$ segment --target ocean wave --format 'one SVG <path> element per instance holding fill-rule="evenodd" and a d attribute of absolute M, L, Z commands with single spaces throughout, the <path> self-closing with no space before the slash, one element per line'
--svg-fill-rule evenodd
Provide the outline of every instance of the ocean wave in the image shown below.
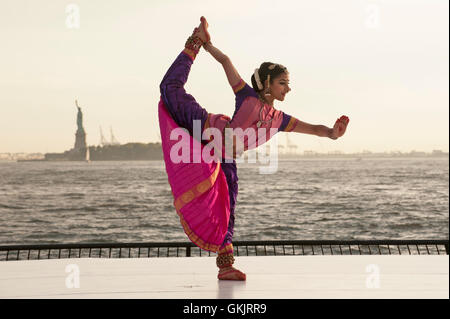
<path fill-rule="evenodd" d="M 87 195 L 83 193 L 64 193 L 60 195 L 63 197 L 74 198 L 83 198 Z"/>
<path fill-rule="evenodd" d="M 24 209 L 27 207 L 23 206 L 11 205 L 1 204 L 0 202 L 0 208 L 11 209 Z"/>
<path fill-rule="evenodd" d="M 389 227 L 390 229 L 399 230 L 403 230 L 408 231 L 410 230 L 421 229 L 427 226 L 422 223 L 406 223 L 404 224 L 390 224 Z"/>

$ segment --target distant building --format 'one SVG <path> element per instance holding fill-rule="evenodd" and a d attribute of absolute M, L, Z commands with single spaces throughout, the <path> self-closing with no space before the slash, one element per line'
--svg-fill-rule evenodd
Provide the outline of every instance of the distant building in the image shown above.
<path fill-rule="evenodd" d="M 333 151 L 328 152 L 328 154 L 333 155 L 341 155 L 345 154 L 341 151 L 337 150 Z"/>
<path fill-rule="evenodd" d="M 77 120 L 77 130 L 75 136 L 75 143 L 73 148 L 63 153 L 45 153 L 45 161 L 96 161 L 119 160 L 162 160 L 163 158 L 161 143 L 129 143 L 121 145 L 114 136 L 111 127 L 111 142 L 106 141 L 100 127 L 101 137 L 101 146 L 87 146 L 86 139 L 86 133 L 83 126 L 83 114 L 76 100 L 76 105 L 78 109 Z"/>
<path fill-rule="evenodd" d="M 409 154 L 411 155 L 418 156 L 422 156 L 427 154 L 425 152 L 412 150 Z"/>

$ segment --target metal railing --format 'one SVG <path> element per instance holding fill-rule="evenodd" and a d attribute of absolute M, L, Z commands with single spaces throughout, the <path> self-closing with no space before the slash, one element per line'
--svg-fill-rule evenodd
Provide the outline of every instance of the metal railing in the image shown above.
<path fill-rule="evenodd" d="M 233 242 L 235 256 L 259 256 L 314 255 L 449 255 L 449 240 L 443 240 L 274 240 L 272 241 L 237 241 Z M 153 243 L 91 243 L 55 244 L 21 245 L 6 245 L 0 246 L 0 261 L 48 259 L 75 258 L 136 258 L 169 257 L 215 256 L 217 254 L 201 250 L 191 242 L 155 242 Z"/>

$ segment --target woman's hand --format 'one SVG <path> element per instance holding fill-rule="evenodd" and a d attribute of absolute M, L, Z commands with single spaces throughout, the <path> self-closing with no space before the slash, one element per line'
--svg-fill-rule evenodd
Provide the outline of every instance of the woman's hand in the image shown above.
<path fill-rule="evenodd" d="M 344 135 L 345 132 L 348 124 L 349 123 L 349 119 L 347 116 L 343 115 L 336 121 L 331 132 L 331 134 L 330 138 L 332 139 L 336 139 Z"/>

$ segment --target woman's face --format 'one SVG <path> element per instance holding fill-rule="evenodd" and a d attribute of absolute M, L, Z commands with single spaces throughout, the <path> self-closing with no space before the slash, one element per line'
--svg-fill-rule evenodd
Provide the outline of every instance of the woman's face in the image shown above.
<path fill-rule="evenodd" d="M 282 101 L 284 100 L 286 94 L 291 90 L 289 86 L 289 74 L 285 73 L 282 73 L 270 82 L 270 92 L 273 98 L 277 100 Z"/>

